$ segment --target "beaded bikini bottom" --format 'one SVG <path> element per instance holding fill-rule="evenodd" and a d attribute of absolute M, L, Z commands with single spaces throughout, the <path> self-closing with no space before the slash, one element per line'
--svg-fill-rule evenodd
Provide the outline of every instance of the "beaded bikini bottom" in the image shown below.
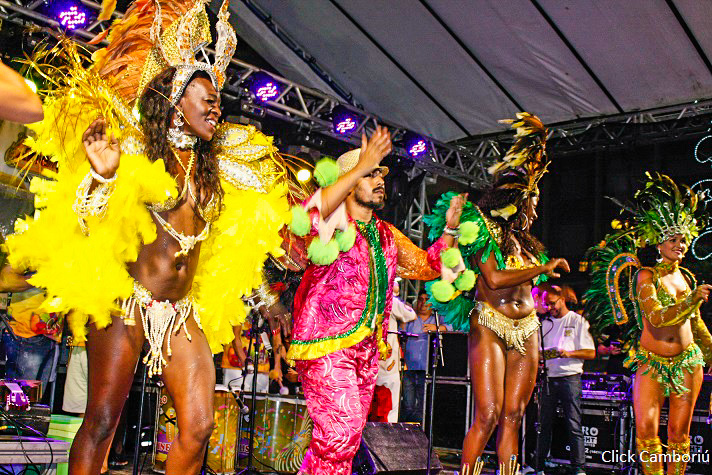
<path fill-rule="evenodd" d="M 126 325 L 135 326 L 135 310 L 137 306 L 142 321 L 144 332 L 150 346 L 150 351 L 144 358 L 143 362 L 148 366 L 149 377 L 162 374 L 162 369 L 167 363 L 162 350 L 163 344 L 167 334 L 166 356 L 171 356 L 171 334 L 176 334 L 183 328 L 187 338 L 190 342 L 191 336 L 187 329 L 186 322 L 191 313 L 197 324 L 201 328 L 199 316 L 195 306 L 192 291 L 176 302 L 154 300 L 152 293 L 138 282 L 134 280 L 134 291 L 132 295 L 121 303 L 121 317 Z"/>
<path fill-rule="evenodd" d="M 528 338 L 539 328 L 540 324 L 535 311 L 523 318 L 519 319 L 513 319 L 508 317 L 495 309 L 485 302 L 477 301 L 473 311 L 477 313 L 478 319 L 478 323 L 492 330 L 497 336 L 503 340 L 508 350 L 513 348 L 523 355 L 526 354 L 525 344 Z"/>

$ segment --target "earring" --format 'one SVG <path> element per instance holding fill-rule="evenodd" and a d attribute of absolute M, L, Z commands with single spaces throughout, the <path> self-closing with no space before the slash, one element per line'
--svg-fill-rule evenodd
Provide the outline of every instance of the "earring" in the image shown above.
<path fill-rule="evenodd" d="M 658 263 L 662 263 L 663 261 L 659 248 L 656 248 L 658 255 L 657 259 L 656 257 L 656 262 Z"/>
<path fill-rule="evenodd" d="M 184 124 L 182 111 L 180 109 L 176 109 L 176 115 L 174 119 L 173 118 L 173 123 L 174 127 L 182 127 Z"/>
<path fill-rule="evenodd" d="M 185 134 L 180 127 L 184 125 L 183 114 L 180 109 L 176 109 L 176 115 L 173 121 L 174 127 L 170 127 L 168 131 L 167 138 L 170 144 L 177 149 L 190 149 L 194 147 L 197 141 L 197 137 Z"/>

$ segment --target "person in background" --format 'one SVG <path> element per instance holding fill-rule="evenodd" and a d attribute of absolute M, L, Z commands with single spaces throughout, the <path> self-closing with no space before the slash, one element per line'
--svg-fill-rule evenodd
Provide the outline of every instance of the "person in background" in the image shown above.
<path fill-rule="evenodd" d="M 602 334 L 597 346 L 597 355 L 603 362 L 603 370 L 606 374 L 611 375 L 621 374 L 628 377 L 632 374 L 630 370 L 625 367 L 624 363 L 627 356 L 623 350 L 622 336 L 620 328 L 616 326 L 610 326 L 605 333 Z"/>
<path fill-rule="evenodd" d="M 399 284 L 400 279 L 396 279 L 393 289 L 393 306 L 388 329 L 389 333 L 387 340 L 392 350 L 387 359 L 379 362 L 379 371 L 376 383 L 376 391 L 379 391 L 378 387 L 387 389 L 390 394 L 391 405 L 386 417 L 387 422 L 398 422 L 401 387 L 401 350 L 397 334 L 390 332 L 396 332 L 399 326 L 415 320 L 416 313 L 411 306 L 405 303 L 398 297 L 400 289 Z"/>
<path fill-rule="evenodd" d="M 254 349 L 250 342 L 252 326 L 248 318 L 242 325 L 233 327 L 235 338 L 230 344 L 225 346 L 222 363 L 224 383 L 232 390 L 241 389 L 247 392 L 251 391 L 253 380 L 254 362 L 257 361 L 257 392 L 267 393 L 269 389 L 270 373 L 270 364 L 268 351 L 263 342 L 260 341 L 259 354 L 255 355 Z M 245 365 L 247 361 L 247 348 L 250 348 L 250 361 L 247 365 L 247 370 L 245 373 Z M 243 377 L 246 373 L 247 375 L 243 387 Z M 275 354 L 275 360 L 279 359 L 279 355 Z"/>
<path fill-rule="evenodd" d="M 0 271 L 0 292 L 9 292 L 7 313 L 9 318 L 2 333 L 2 344 L 6 358 L 6 379 L 35 380 L 42 382 L 42 394 L 46 391 L 47 385 L 55 379 L 64 319 L 62 315 L 55 313 L 50 313 L 40 310 L 40 306 L 45 299 L 43 291 L 30 285 L 24 276 L 6 264 Z"/>
<path fill-rule="evenodd" d="M 582 396 L 581 378 L 584 360 L 594 359 L 596 355 L 594 342 L 589 330 L 589 323 L 580 315 L 568 309 L 568 304 L 577 302 L 576 295 L 570 287 L 551 286 L 545 293 L 545 300 L 550 316 L 542 321 L 542 349 L 548 373 L 548 388 L 542 393 L 541 424 L 541 436 L 537 458 L 537 475 L 545 475 L 543 470 L 545 459 L 551 446 L 552 424 L 557 403 L 562 405 L 569 437 L 571 462 L 571 468 L 576 475 L 584 475 L 585 452 L 582 422 L 581 402 Z"/>
<path fill-rule="evenodd" d="M 417 338 L 412 338 L 407 341 L 405 352 L 406 369 L 403 378 L 403 412 L 401 420 L 405 422 L 421 422 L 424 402 L 425 380 L 428 358 L 428 352 L 430 351 L 428 333 L 436 331 L 436 322 L 431 305 L 428 301 L 428 293 L 422 289 L 418 296 L 415 310 L 417 318 L 406 324 L 405 329 L 407 333 L 419 334 Z M 440 324 L 439 331 L 452 331 L 452 326 Z"/>

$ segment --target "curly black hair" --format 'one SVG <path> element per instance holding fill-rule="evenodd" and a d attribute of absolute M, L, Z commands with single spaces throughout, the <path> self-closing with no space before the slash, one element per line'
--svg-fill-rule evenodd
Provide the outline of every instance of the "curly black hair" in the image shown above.
<path fill-rule="evenodd" d="M 169 98 L 176 69 L 169 66 L 150 81 L 139 100 L 140 124 L 146 139 L 147 155 L 151 161 L 163 159 L 169 172 L 174 176 L 178 174 L 180 165 L 171 149 L 167 137 L 173 114 L 174 106 L 170 104 Z M 220 183 L 217 159 L 213 154 L 211 143 L 198 139 L 196 151 L 196 170 L 195 174 L 196 196 L 201 197 L 201 205 L 206 207 L 212 197 L 220 210 L 224 193 Z M 199 71 L 193 75 L 191 81 L 200 77 L 210 79 L 206 73 Z"/>
<path fill-rule="evenodd" d="M 503 253 L 508 256 L 515 251 L 515 243 L 510 237 L 514 236 L 524 250 L 535 256 L 539 256 L 545 249 L 544 245 L 530 233 L 526 224 L 528 199 L 520 189 L 502 187 L 514 180 L 505 178 L 498 181 L 482 195 L 477 204 L 483 213 L 499 225 L 502 230 L 502 239 Z M 490 211 L 503 208 L 509 204 L 516 204 L 517 212 L 507 220 L 499 216 L 495 217 L 491 216 Z"/>

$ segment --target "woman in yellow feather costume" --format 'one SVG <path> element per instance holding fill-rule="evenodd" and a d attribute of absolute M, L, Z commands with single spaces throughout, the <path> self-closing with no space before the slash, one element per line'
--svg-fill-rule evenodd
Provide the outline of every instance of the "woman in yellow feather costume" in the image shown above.
<path fill-rule="evenodd" d="M 279 231 L 289 217 L 284 169 L 269 138 L 249 127 L 217 123 L 224 72 L 235 46 L 235 35 L 227 20 L 227 0 L 218 14 L 215 64 L 196 61 L 195 56 L 211 39 L 204 3 L 138 0 L 112 28 L 108 47 L 95 52 L 91 68 L 84 68 L 85 59 L 69 41 L 35 57 L 35 66 L 55 86 L 45 99 L 45 120 L 32 127 L 36 135 L 27 143 L 32 150 L 57 162 L 58 173 L 32 182 L 38 210 L 34 217 L 17 221 L 16 232 L 6 240 L 11 265 L 35 271 L 30 283 L 47 290 L 46 310 L 68 312 L 72 332 L 79 341 L 87 337 L 89 361 L 89 398 L 85 420 L 74 442 L 70 457 L 71 474 L 98 473 L 129 389 L 143 343 L 147 339 L 152 349 L 145 359 L 151 373 L 161 376 L 176 406 L 180 430 L 167 459 L 167 473 L 197 473 L 213 426 L 214 368 L 210 349 L 217 352 L 234 338 L 232 328 L 246 318 L 243 300 L 263 285 L 261 269 L 268 254 L 281 255 Z M 37 64 L 55 54 L 65 62 L 63 68 Z"/>

